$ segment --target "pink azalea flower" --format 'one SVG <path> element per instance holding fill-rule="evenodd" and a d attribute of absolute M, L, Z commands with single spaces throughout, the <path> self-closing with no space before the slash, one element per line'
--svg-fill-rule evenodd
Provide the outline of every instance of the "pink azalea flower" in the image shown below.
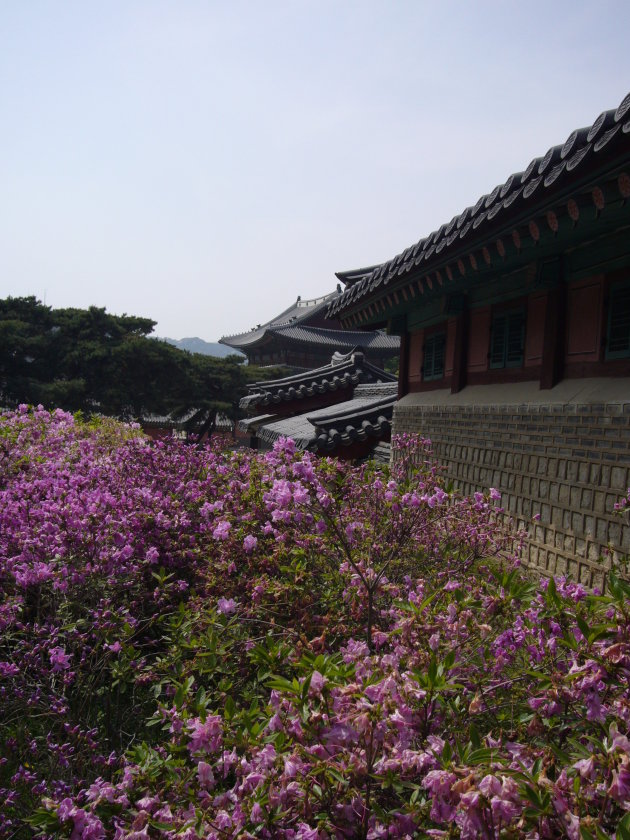
<path fill-rule="evenodd" d="M 204 723 L 200 718 L 194 718 L 188 722 L 188 728 L 191 734 L 188 749 L 191 754 L 202 752 L 212 753 L 217 751 L 221 745 L 222 741 L 222 723 L 221 718 L 217 715 L 209 715 Z"/>
<path fill-rule="evenodd" d="M 208 790 L 213 788 L 215 784 L 215 780 L 211 765 L 204 761 L 200 761 L 197 766 L 197 774 L 200 786 L 205 789 Z"/>
<path fill-rule="evenodd" d="M 238 607 L 238 603 L 232 598 L 225 598 L 223 597 L 218 600 L 217 605 L 217 611 L 222 614 L 228 615 L 234 613 Z"/>
<path fill-rule="evenodd" d="M 227 540 L 232 527 L 230 522 L 223 520 L 222 519 L 215 527 L 212 533 L 213 538 L 216 540 L 223 541 Z"/>
<path fill-rule="evenodd" d="M 0 661 L 0 677 L 7 677 L 14 676 L 20 673 L 20 669 L 14 664 L 6 661 Z"/>
<path fill-rule="evenodd" d="M 256 824 L 260 823 L 264 821 L 264 813 L 262 807 L 257 801 L 253 806 L 251 810 L 250 817 L 251 821 Z"/>
<path fill-rule="evenodd" d="M 617 769 L 613 772 L 613 780 L 609 788 L 608 793 L 611 797 L 619 802 L 626 808 L 630 807 L 630 762 L 624 759 Z"/>
<path fill-rule="evenodd" d="M 60 672 L 69 669 L 71 664 L 71 655 L 66 653 L 64 648 L 58 646 L 53 648 L 49 652 L 49 656 L 51 663 L 53 672 Z"/>
<path fill-rule="evenodd" d="M 246 553 L 252 553 L 256 547 L 258 541 L 256 537 L 252 535 L 247 535 L 243 541 L 243 547 Z"/>
<path fill-rule="evenodd" d="M 159 552 L 157 548 L 152 547 L 147 550 L 145 555 L 145 559 L 152 564 L 157 562 L 159 558 Z"/>
<path fill-rule="evenodd" d="M 321 696 L 323 688 L 326 683 L 326 679 L 322 674 L 317 671 L 314 671 L 311 677 L 309 688 L 309 696 Z"/>

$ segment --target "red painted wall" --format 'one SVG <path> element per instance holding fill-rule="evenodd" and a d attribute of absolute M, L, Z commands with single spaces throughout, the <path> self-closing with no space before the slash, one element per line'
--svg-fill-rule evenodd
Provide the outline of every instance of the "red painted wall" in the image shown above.
<path fill-rule="evenodd" d="M 599 275 L 571 283 L 568 290 L 567 311 L 567 334 L 565 359 L 567 363 L 584 362 L 597 362 L 600 358 L 604 276 Z"/>
<path fill-rule="evenodd" d="M 467 372 L 469 384 L 505 381 L 523 381 L 527 379 L 537 379 L 541 376 L 549 291 L 539 289 L 526 296 L 494 306 L 486 306 L 470 311 L 467 347 Z M 571 282 L 567 287 L 564 363 L 564 378 L 606 375 L 630 376 L 630 359 L 605 360 L 607 288 L 613 283 L 628 278 L 629 269 L 623 269 L 607 274 L 599 274 Z M 439 325 L 410 334 L 408 391 L 450 388 L 454 369 L 456 318 L 451 318 Z M 488 356 L 493 312 L 524 304 L 527 309 L 524 361 L 522 368 L 489 370 Z M 423 382 L 421 372 L 423 360 L 422 348 L 426 338 L 437 330 L 446 330 L 445 378 L 435 381 Z"/>

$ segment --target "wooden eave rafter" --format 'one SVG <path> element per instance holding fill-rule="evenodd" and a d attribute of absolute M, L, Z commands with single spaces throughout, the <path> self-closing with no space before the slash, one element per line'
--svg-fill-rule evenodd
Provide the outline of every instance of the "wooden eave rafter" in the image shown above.
<path fill-rule="evenodd" d="M 525 213 L 489 236 L 449 254 L 447 259 L 425 272 L 416 267 L 401 277 L 395 288 L 384 280 L 369 300 L 373 308 L 371 318 L 375 315 L 379 306 L 382 314 L 392 317 L 400 307 L 409 302 L 408 294 L 416 298 L 415 288 L 423 296 L 425 292 L 431 296 L 442 289 L 444 273 L 450 286 L 458 280 L 465 283 L 475 282 L 501 266 L 507 268 L 511 262 L 530 260 L 534 250 L 561 237 L 570 236 L 572 229 L 581 224 L 592 224 L 606 219 L 607 214 L 627 205 L 630 197 L 630 166 L 603 179 L 588 179 L 573 191 L 554 198 L 550 205 L 536 208 L 535 212 Z M 366 308 L 367 301 L 362 299 L 360 313 L 367 323 L 371 319 Z"/>

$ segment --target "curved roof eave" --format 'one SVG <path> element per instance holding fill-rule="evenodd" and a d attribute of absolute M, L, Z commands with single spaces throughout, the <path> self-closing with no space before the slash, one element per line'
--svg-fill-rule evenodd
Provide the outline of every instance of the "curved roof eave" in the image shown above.
<path fill-rule="evenodd" d="M 370 304 L 380 286 L 395 285 L 405 274 L 431 272 L 453 253 L 455 259 L 469 242 L 471 248 L 477 248 L 503 224 L 507 224 L 515 215 L 530 212 L 570 190 L 573 186 L 586 178 L 591 169 L 598 171 L 610 157 L 616 167 L 630 158 L 630 92 L 617 108 L 602 112 L 591 126 L 573 131 L 564 144 L 551 147 L 545 155 L 533 159 L 523 172 L 514 173 L 504 182 L 454 218 L 354 283 L 327 307 L 327 318 L 340 317 L 359 303 Z"/>
<path fill-rule="evenodd" d="M 314 315 L 324 310 L 329 306 L 333 299 L 339 296 L 340 292 L 336 290 L 328 294 L 315 298 L 303 300 L 299 297 L 288 307 L 279 314 L 263 324 L 260 324 L 246 332 L 224 336 L 219 339 L 219 343 L 229 346 L 239 348 L 243 346 L 251 347 L 266 330 L 283 326 L 295 325 L 310 318 Z"/>

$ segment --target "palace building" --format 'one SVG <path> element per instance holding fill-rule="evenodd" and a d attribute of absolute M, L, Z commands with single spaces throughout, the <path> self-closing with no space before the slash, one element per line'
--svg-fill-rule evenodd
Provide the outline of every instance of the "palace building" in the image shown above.
<path fill-rule="evenodd" d="M 327 302 L 327 314 L 349 331 L 383 329 L 401 337 L 398 397 L 393 416 L 393 432 L 415 431 L 432 439 L 435 455 L 461 490 L 467 493 L 493 486 L 500 488 L 507 513 L 528 530 L 526 562 L 552 573 L 566 573 L 590 586 L 599 583 L 613 556 L 630 551 L 630 525 L 616 514 L 614 506 L 630 485 L 630 93 L 616 109 L 605 111 L 591 125 L 575 131 L 444 224 L 380 266 L 357 272 L 344 291 Z"/>
<path fill-rule="evenodd" d="M 242 399 L 240 405 L 251 416 L 239 424 L 240 431 L 250 434 L 250 445 L 254 448 L 268 448 L 281 437 L 292 438 L 300 449 L 347 459 L 363 458 L 376 456 L 388 461 L 390 437 L 393 408 L 397 397 L 396 377 L 371 364 L 362 352 L 356 349 L 347 354 L 335 353 L 327 365 L 277 380 L 259 382 L 249 386 L 250 394 Z"/>
<path fill-rule="evenodd" d="M 312 369 L 328 363 L 334 352 L 347 353 L 359 345 L 369 355 L 374 364 L 383 367 L 387 360 L 399 355 L 399 339 L 380 330 L 354 332 L 345 330 L 337 319 L 326 319 L 326 307 L 341 295 L 341 284 L 336 291 L 322 297 L 306 300 L 298 297 L 296 302 L 266 323 L 255 327 L 244 333 L 222 337 L 220 343 L 243 352 L 250 363 L 262 366 L 284 365 L 297 371 Z"/>

